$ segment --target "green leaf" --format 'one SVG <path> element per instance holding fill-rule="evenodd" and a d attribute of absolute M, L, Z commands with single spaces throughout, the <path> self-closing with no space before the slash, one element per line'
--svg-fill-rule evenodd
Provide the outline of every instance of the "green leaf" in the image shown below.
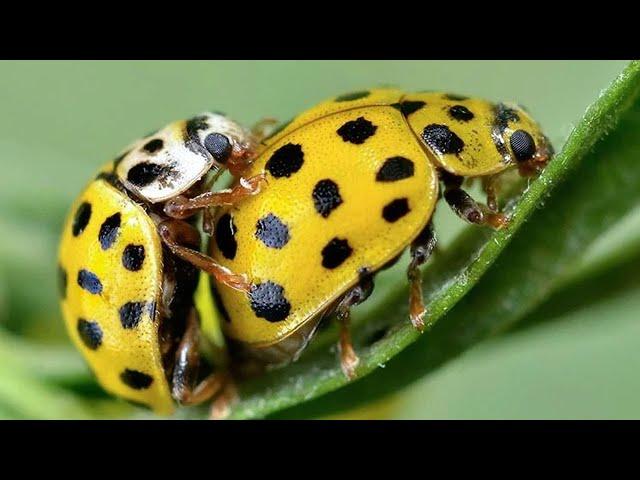
<path fill-rule="evenodd" d="M 630 209 L 638 200 L 640 171 L 633 161 L 639 145 L 635 137 L 640 89 L 640 64 L 633 61 L 588 110 L 573 131 L 561 151 L 544 171 L 509 208 L 510 222 L 508 227 L 498 232 L 483 228 L 468 228 L 425 269 L 425 290 L 427 294 L 428 321 L 432 328 L 421 337 L 408 323 L 406 285 L 396 285 L 380 307 L 368 313 L 354 333 L 354 340 L 361 360 L 357 375 L 362 377 L 377 369 L 376 375 L 357 381 L 342 391 L 350 399 L 367 399 L 392 391 L 424 375 L 484 338 L 514 323 L 552 291 L 554 280 L 577 259 L 588 243 Z M 323 340 L 296 363 L 240 385 L 240 400 L 232 409 L 231 418 L 257 418 L 300 403 L 337 389 L 347 384 L 337 362 L 335 352 L 327 348 L 328 340 Z M 513 238 L 514 242 L 496 264 L 491 267 Z M 550 194 L 568 175 L 560 193 Z M 409 349 L 391 363 L 392 358 L 410 345 Z M 445 321 L 434 323 L 450 310 Z M 468 293 L 489 269 L 481 283 Z"/>
<path fill-rule="evenodd" d="M 30 341 L 26 341 L 19 337 L 6 332 L 0 328 L 0 363 L 15 362 L 35 377 L 52 381 L 69 381 L 77 379 L 90 379 L 90 372 L 80 353 L 65 346 L 59 345 L 53 345 Z"/>
<path fill-rule="evenodd" d="M 610 249 L 603 252 L 598 252 L 594 259 L 577 265 L 575 269 L 570 269 L 567 275 L 555 282 L 553 291 L 544 301 L 515 325 L 511 331 L 517 332 L 545 322 L 553 321 L 577 309 L 585 309 L 626 292 L 640 288 L 640 276 L 636 274 L 640 269 L 640 209 L 636 209 L 635 215 L 615 227 L 615 233 L 619 238 L 614 240 L 617 248 Z M 604 236 L 611 236 L 609 232 Z"/>
<path fill-rule="evenodd" d="M 103 401 L 84 399 L 63 388 L 42 381 L 41 377 L 34 374 L 14 359 L 0 356 L 0 379 L 0 411 L 5 410 L 11 412 L 11 417 L 15 418 L 36 419 L 87 419 L 101 417 L 113 417 L 119 415 L 127 415 L 129 406 L 119 404 L 111 400 Z"/>

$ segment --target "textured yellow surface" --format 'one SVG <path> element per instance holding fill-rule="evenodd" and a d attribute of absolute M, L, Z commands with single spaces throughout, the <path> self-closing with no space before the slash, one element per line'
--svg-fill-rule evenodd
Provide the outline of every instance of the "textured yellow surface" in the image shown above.
<path fill-rule="evenodd" d="M 460 153 L 443 153 L 429 146 L 436 163 L 451 173 L 463 176 L 478 176 L 498 173 L 515 164 L 509 143 L 510 135 L 517 129 L 523 129 L 532 134 L 537 146 L 545 143 L 544 137 L 535 123 L 523 110 L 514 105 L 505 105 L 503 111 L 505 122 L 501 130 L 496 123 L 496 104 L 480 99 L 459 97 L 449 98 L 445 93 L 433 93 L 409 94 L 403 97 L 402 102 L 424 102 L 425 106 L 409 115 L 408 120 L 416 135 L 422 137 L 425 128 L 431 125 L 444 125 L 465 143 Z M 496 140 L 504 144 L 505 150 L 502 155 L 496 146 Z M 518 116 L 517 122 L 512 121 L 514 115 Z M 458 119 L 451 112 L 459 112 Z M 467 112 L 471 112 L 471 118 Z"/>
<path fill-rule="evenodd" d="M 395 89 L 377 89 L 369 91 L 355 92 L 342 96 L 332 98 L 320 103 L 296 116 L 293 120 L 263 142 L 268 145 L 272 144 L 295 130 L 316 120 L 331 114 L 341 112 L 347 109 L 357 108 L 376 105 L 389 105 L 398 102 L 402 95 L 402 91 Z M 366 93 L 369 93 L 361 98 L 356 98 Z M 354 100 L 348 100 L 348 98 L 355 98 Z"/>
<path fill-rule="evenodd" d="M 150 406 L 159 413 L 170 413 L 174 407 L 162 366 L 158 341 L 158 321 L 154 317 L 162 280 L 162 254 L 160 241 L 153 223 L 142 208 L 103 180 L 97 180 L 90 184 L 74 204 L 65 223 L 59 254 L 59 263 L 62 278 L 66 277 L 66 287 L 63 291 L 61 303 L 67 330 L 76 347 L 80 350 L 104 388 L 115 395 Z M 137 253 L 144 247 L 144 259 L 133 266 L 129 258 L 129 269 L 125 268 L 125 247 L 135 245 Z M 85 203 L 91 205 L 91 214 L 82 216 L 84 221 L 78 221 L 78 209 Z M 119 228 L 113 228 L 116 222 L 111 222 L 111 229 L 103 227 L 104 221 L 120 213 Z M 81 270 L 89 272 L 96 278 L 80 274 Z M 99 242 L 101 228 L 103 243 Z M 86 223 L 83 229 L 78 227 Z"/>
<path fill-rule="evenodd" d="M 363 268 L 371 272 L 376 270 L 408 246 L 430 219 L 437 199 L 437 177 L 435 169 L 397 108 L 382 105 L 354 108 L 357 101 L 321 105 L 319 115 L 307 112 L 304 118 L 316 118 L 311 124 L 292 130 L 284 136 L 275 136 L 252 167 L 249 176 L 266 171 L 268 184 L 260 194 L 243 201 L 235 207 L 222 209 L 217 214 L 218 219 L 230 213 L 233 219 L 233 242 L 238 246 L 232 260 L 223 255 L 217 241 L 211 242 L 213 257 L 237 273 L 246 273 L 254 284 L 275 283 L 283 288 L 282 294 L 290 306 L 290 311 L 284 320 L 272 322 L 255 316 L 249 296 L 222 286 L 217 287 L 231 321 L 224 323 L 225 331 L 230 337 L 255 345 L 267 345 L 285 337 L 356 283 Z M 288 145 L 300 146 L 304 161 L 297 171 L 288 176 L 275 177 L 268 167 L 273 155 Z M 286 225 L 288 240 L 281 248 L 270 247 L 256 237 L 257 222 L 272 214 Z M 325 217 L 316 210 L 312 193 L 319 181 L 331 179 L 338 187 L 342 202 Z M 410 177 L 386 182 L 377 181 L 376 176 L 385 162 L 392 157 L 402 157 L 413 162 L 414 172 Z M 324 268 L 322 251 L 333 238 L 347 240 L 352 252 L 337 268 Z M 362 119 L 375 127 L 375 132 L 361 143 L 353 143 L 345 140 L 336 132 L 349 122 L 357 122 Z M 406 199 L 410 211 L 393 222 L 384 219 L 382 213 L 385 206 L 398 199 Z M 223 231 L 218 224 L 217 232 Z"/>
<path fill-rule="evenodd" d="M 460 176 L 478 176 L 498 173 L 517 164 L 509 140 L 516 129 L 539 146 L 547 143 L 538 127 L 520 107 L 439 92 L 408 94 L 390 88 L 341 94 L 302 113 L 263 143 L 259 156 L 247 176 L 266 173 L 268 184 L 260 194 L 217 213 L 216 241 L 211 243 L 213 257 L 236 273 L 246 273 L 255 286 L 249 295 L 219 285 L 220 298 L 230 320 L 224 323 L 225 332 L 232 338 L 257 346 L 268 346 L 286 337 L 356 284 L 363 272 L 374 272 L 406 248 L 430 219 L 437 199 L 439 167 Z M 314 203 L 318 182 L 329 180 L 339 191 L 339 200 L 324 216 Z M 331 247 L 331 253 L 330 266 L 326 265 L 325 252 Z"/>

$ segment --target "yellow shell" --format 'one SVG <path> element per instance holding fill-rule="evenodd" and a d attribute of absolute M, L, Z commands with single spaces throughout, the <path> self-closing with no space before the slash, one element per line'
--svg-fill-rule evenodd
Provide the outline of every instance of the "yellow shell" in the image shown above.
<path fill-rule="evenodd" d="M 74 204 L 65 223 L 59 251 L 59 269 L 61 281 L 61 303 L 67 330 L 76 347 L 80 350 L 103 387 L 108 391 L 123 398 L 149 406 L 159 413 L 171 413 L 174 408 L 159 349 L 157 304 L 159 300 L 163 276 L 162 249 L 155 225 L 145 211 L 127 196 L 101 178 L 90 183 Z"/>
<path fill-rule="evenodd" d="M 398 90 L 380 89 L 339 96 L 324 102 L 301 114 L 264 142 L 259 156 L 246 175 L 266 174 L 268 184 L 258 196 L 248 198 L 235 206 L 220 209 L 216 216 L 216 232 L 210 248 L 212 257 L 236 273 L 246 273 L 255 286 L 246 294 L 218 285 L 217 294 L 228 319 L 222 326 L 229 337 L 258 349 L 277 345 L 297 332 L 308 332 L 303 327 L 317 317 L 365 275 L 378 270 L 408 247 L 431 218 L 438 198 L 438 169 L 444 169 L 456 175 L 476 176 L 496 173 L 516 164 L 509 140 L 516 129 L 524 129 L 538 142 L 545 142 L 544 136 L 525 112 L 516 107 L 441 93 L 406 94 Z"/>
<path fill-rule="evenodd" d="M 536 124 L 527 113 L 515 105 L 502 103 L 496 104 L 484 100 L 439 93 L 407 94 L 402 100 L 405 110 L 415 108 L 423 103 L 425 104 L 406 117 L 415 134 L 419 136 L 433 155 L 436 164 L 454 175 L 474 177 L 498 173 L 517 163 L 510 145 L 511 135 L 517 130 L 524 130 L 532 135 L 537 145 L 543 145 L 548 142 Z"/>

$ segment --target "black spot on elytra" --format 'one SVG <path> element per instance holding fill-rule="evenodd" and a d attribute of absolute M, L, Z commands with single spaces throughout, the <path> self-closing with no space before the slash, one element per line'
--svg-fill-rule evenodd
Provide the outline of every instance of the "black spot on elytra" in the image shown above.
<path fill-rule="evenodd" d="M 188 120 L 185 124 L 185 135 L 183 140 L 186 147 L 193 152 L 199 155 L 206 157 L 207 155 L 205 147 L 200 142 L 199 131 L 209 128 L 209 126 L 206 115 L 199 115 Z"/>
<path fill-rule="evenodd" d="M 461 95 L 451 93 L 447 93 L 443 95 L 443 98 L 454 101 L 463 101 L 468 99 L 469 97 Z"/>
<path fill-rule="evenodd" d="M 526 161 L 532 158 L 536 151 L 535 141 L 529 133 L 523 130 L 517 130 L 510 136 L 510 144 L 517 161 Z"/>
<path fill-rule="evenodd" d="M 275 178 L 288 177 L 300 170 L 304 162 L 304 154 L 301 145 L 297 144 L 288 143 L 275 151 L 265 165 L 266 170 Z"/>
<path fill-rule="evenodd" d="M 153 382 L 153 378 L 149 375 L 139 371 L 127 368 L 120 374 L 120 378 L 123 383 L 128 386 L 136 390 L 146 389 L 150 387 Z"/>
<path fill-rule="evenodd" d="M 80 318 L 77 323 L 77 331 L 80 338 L 87 348 L 95 351 L 102 343 L 103 333 L 98 323 L 94 321 L 90 321 Z"/>
<path fill-rule="evenodd" d="M 129 182 L 137 187 L 141 188 L 148 185 L 158 179 L 158 177 L 167 175 L 171 171 L 170 167 L 148 162 L 142 162 L 132 167 L 127 173 L 127 179 Z"/>
<path fill-rule="evenodd" d="M 365 98 L 370 95 L 370 91 L 356 91 L 358 92 L 353 92 L 341 95 L 335 98 L 335 101 L 338 102 L 352 101 L 360 99 Z"/>
<path fill-rule="evenodd" d="M 131 329 L 136 327 L 139 323 L 143 314 L 146 303 L 144 302 L 126 302 L 119 310 L 119 317 L 123 328 L 127 329 Z"/>
<path fill-rule="evenodd" d="M 419 110 L 427 104 L 423 101 L 410 101 L 409 100 L 398 103 L 390 105 L 398 110 L 406 117 Z"/>
<path fill-rule="evenodd" d="M 232 146 L 227 136 L 219 133 L 211 133 L 205 138 L 204 143 L 205 147 L 217 162 L 224 164 L 227 161 L 232 151 Z"/>
<path fill-rule="evenodd" d="M 352 254 L 353 250 L 346 239 L 340 239 L 334 236 L 321 251 L 322 259 L 322 267 L 329 269 L 333 269 L 339 266 Z"/>
<path fill-rule="evenodd" d="M 325 218 L 327 218 L 331 212 L 339 206 L 343 201 L 340 194 L 338 185 L 330 179 L 323 179 L 318 182 L 313 189 L 312 196 L 316 211 Z"/>
<path fill-rule="evenodd" d="M 267 247 L 279 249 L 285 246 L 290 239 L 288 226 L 272 213 L 270 213 L 257 221 L 255 236 L 264 243 Z"/>
<path fill-rule="evenodd" d="M 185 129 L 187 134 L 191 137 L 197 137 L 199 131 L 207 129 L 209 127 L 208 120 L 206 115 L 198 115 L 188 120 L 185 125 Z"/>
<path fill-rule="evenodd" d="M 91 204 L 87 202 L 83 202 L 76 211 L 72 225 L 72 234 L 76 237 L 82 233 L 88 224 L 90 220 L 92 212 Z"/>
<path fill-rule="evenodd" d="M 57 274 L 59 294 L 62 299 L 66 298 L 67 280 L 67 273 L 65 269 L 60 265 L 58 265 L 57 270 Z"/>
<path fill-rule="evenodd" d="M 101 294 L 103 287 L 98 277 L 93 273 L 85 269 L 81 269 L 78 273 L 77 278 L 77 282 L 80 287 L 85 290 L 93 294 Z"/>
<path fill-rule="evenodd" d="M 284 320 L 289 314 L 291 307 L 289 302 L 284 295 L 284 288 L 274 282 L 269 281 L 252 286 L 249 295 L 251 308 L 256 316 L 264 319 L 270 322 L 278 322 Z"/>
<path fill-rule="evenodd" d="M 385 220 L 390 223 L 394 223 L 395 222 L 407 214 L 410 210 L 407 198 L 400 198 L 394 200 L 390 202 L 384 207 L 382 211 L 382 215 Z"/>
<path fill-rule="evenodd" d="M 397 157 L 392 157 L 386 160 L 376 175 L 376 181 L 381 182 L 392 182 L 412 177 L 414 174 L 414 163 L 410 160 L 401 156 L 395 156 Z"/>
<path fill-rule="evenodd" d="M 440 154 L 458 154 L 463 150 L 464 146 L 463 140 L 453 132 L 445 125 L 435 124 L 430 124 L 423 129 L 422 137 L 426 144 Z"/>
<path fill-rule="evenodd" d="M 355 120 L 349 121 L 342 125 L 336 132 L 342 137 L 343 141 L 355 144 L 363 144 L 367 139 L 375 134 L 377 127 L 371 122 L 363 117 L 360 117 Z"/>
<path fill-rule="evenodd" d="M 507 127 L 509 122 L 518 122 L 520 118 L 517 112 L 513 109 L 509 107 L 504 104 L 500 103 L 495 106 L 495 123 L 499 128 L 502 133 Z"/>
<path fill-rule="evenodd" d="M 148 153 L 152 154 L 162 149 L 164 145 L 164 143 L 162 139 L 160 139 L 156 138 L 151 140 L 144 145 L 143 148 Z"/>
<path fill-rule="evenodd" d="M 98 238 L 102 249 L 106 250 L 111 247 L 117 238 L 119 231 L 121 223 L 121 217 L 120 213 L 115 213 L 106 219 L 102 224 L 99 231 Z"/>
<path fill-rule="evenodd" d="M 454 105 L 449 108 L 449 115 L 454 119 L 459 121 L 468 122 L 474 118 L 474 114 L 466 107 L 462 105 Z"/>
<path fill-rule="evenodd" d="M 231 260 L 235 258 L 237 250 L 237 243 L 235 238 L 236 228 L 233 222 L 232 216 L 228 213 L 226 213 L 219 218 L 216 224 L 215 235 L 216 244 L 224 257 Z"/>
<path fill-rule="evenodd" d="M 133 271 L 137 271 L 141 269 L 145 259 L 145 249 L 143 245 L 139 245 L 129 244 L 124 248 L 122 256 L 122 263 L 124 267 L 128 270 Z"/>

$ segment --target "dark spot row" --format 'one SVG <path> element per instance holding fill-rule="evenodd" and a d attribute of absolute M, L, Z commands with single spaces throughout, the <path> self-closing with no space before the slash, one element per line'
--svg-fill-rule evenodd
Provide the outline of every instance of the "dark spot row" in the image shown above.
<path fill-rule="evenodd" d="M 276 249 L 281 249 L 290 241 L 289 226 L 273 213 L 269 213 L 256 222 L 255 237 L 261 241 L 265 246 Z M 238 247 L 236 239 L 237 228 L 230 213 L 226 213 L 217 220 L 215 231 L 215 240 L 218 248 L 225 258 L 231 260 L 235 259 Z M 388 223 L 394 223 L 411 211 L 406 197 L 392 200 L 382 208 L 382 216 Z M 337 190 L 333 190 L 334 183 L 328 180 L 332 184 L 325 183 L 331 191 L 331 197 L 324 197 L 320 195 L 314 195 L 316 209 L 325 219 L 332 210 L 342 203 Z"/>
<path fill-rule="evenodd" d="M 284 293 L 284 287 L 272 281 L 267 281 L 253 286 L 249 294 L 251 308 L 256 316 L 271 322 L 279 322 L 285 320 L 289 314 L 291 306 Z M 343 264 L 353 253 L 353 249 L 346 238 L 333 237 L 321 250 L 321 263 L 324 268 L 332 270 Z M 387 222 L 394 223 L 410 212 L 408 198 L 399 198 L 388 203 L 383 209 L 382 215 Z M 283 238 L 280 229 L 283 224 L 278 218 L 270 214 L 266 217 L 277 226 L 277 238 Z M 228 245 L 232 239 L 234 243 L 234 252 L 237 247 L 233 238 L 225 235 L 225 239 L 217 240 L 218 244 Z M 224 214 L 226 224 L 233 224 L 233 220 L 229 214 Z M 221 232 L 220 227 L 215 232 Z"/>
<path fill-rule="evenodd" d="M 91 350 L 96 350 L 102 345 L 103 337 L 103 332 L 100 326 L 97 322 L 79 318 L 77 324 L 77 331 L 80 338 L 84 345 Z M 149 388 L 153 382 L 153 378 L 149 375 L 139 371 L 127 368 L 120 374 L 120 378 L 123 383 L 131 388 L 138 390 Z"/>
<path fill-rule="evenodd" d="M 106 218 L 101 225 L 98 234 L 98 241 L 103 251 L 112 247 L 118 238 L 121 226 L 121 214 L 118 212 Z M 124 267 L 131 271 L 137 271 L 141 269 L 145 258 L 145 253 L 144 246 L 140 245 L 129 244 L 124 248 L 122 258 L 122 263 Z M 76 210 L 72 224 L 72 233 L 75 238 L 82 234 L 91 220 L 92 212 L 91 204 L 87 202 L 83 202 Z"/>
<path fill-rule="evenodd" d="M 288 243 L 290 236 L 288 225 L 273 213 L 269 214 L 258 220 L 256 224 L 255 237 L 262 241 L 267 247 L 279 249 L 284 247 Z M 314 186 L 311 196 L 315 209 L 322 217 L 326 218 L 343 203 L 337 183 L 330 179 L 322 179 Z M 215 230 L 215 239 L 218 247 L 226 259 L 234 259 L 237 252 L 237 244 L 235 237 L 237 229 L 230 214 L 226 213 L 219 218 Z M 397 156 L 386 160 L 375 176 L 377 182 L 393 182 L 412 177 L 415 169 L 413 162 L 405 157 Z M 292 152 L 292 147 L 296 147 L 296 164 L 301 165 L 303 161 L 302 149 L 300 145 L 287 144 L 276 151 L 271 158 L 278 165 L 277 171 L 283 173 L 280 167 L 286 163 L 279 164 L 283 158 L 282 152 Z M 386 205 L 381 216 L 391 223 L 401 216 L 384 213 L 394 206 Z M 289 170 L 288 174 L 295 173 Z"/>
<path fill-rule="evenodd" d="M 141 320 L 147 302 L 141 301 L 137 302 L 128 302 L 121 306 L 118 312 L 121 323 L 123 328 L 128 329 L 135 328 Z M 100 294 L 103 289 L 102 283 L 95 274 L 82 268 L 78 273 L 77 280 L 79 286 L 91 294 Z M 150 304 L 150 314 L 153 319 L 153 303 Z M 66 273 L 64 277 L 66 283 Z"/>
<path fill-rule="evenodd" d="M 146 307 L 148 307 L 149 314 L 153 320 L 155 308 L 154 304 L 144 302 L 127 302 L 119 308 L 118 313 L 122 327 L 126 329 L 135 328 L 141 320 Z M 119 235 L 121 224 L 121 213 L 115 213 L 104 220 L 100 227 L 97 240 L 102 250 L 107 250 L 113 247 Z M 77 322 L 77 330 L 80 338 L 87 348 L 96 350 L 102 345 L 103 331 L 97 322 L 81 318 Z M 124 247 L 121 259 L 122 264 L 125 269 L 135 272 L 142 268 L 145 258 L 145 249 L 143 245 L 128 244 Z M 97 274 L 83 267 L 77 272 L 76 282 L 83 290 L 93 295 L 97 295 L 103 293 L 103 284 Z M 84 232 L 91 219 L 91 203 L 83 202 L 76 211 L 72 225 L 72 234 L 77 237 Z M 59 264 L 58 273 L 60 293 L 62 297 L 66 298 L 67 282 L 67 271 Z"/>
<path fill-rule="evenodd" d="M 465 146 L 464 141 L 446 125 L 436 124 L 430 124 L 425 127 L 421 135 L 426 144 L 439 154 L 460 154 Z M 375 134 L 377 127 L 363 116 L 342 125 L 337 132 L 346 143 L 361 144 Z M 510 139 L 510 145 L 516 160 L 520 162 L 529 160 L 535 155 L 536 146 L 532 136 L 524 130 L 515 130 Z M 520 118 L 516 110 L 499 103 L 495 108 L 495 118 L 494 122 L 502 135 L 510 122 L 518 122 Z M 464 105 L 458 104 L 447 107 L 448 114 L 453 119 L 460 122 L 468 122 L 475 118 L 475 114 Z M 425 101 L 404 101 L 391 105 L 407 117 L 426 106 Z M 344 101 L 364 98 L 369 92 L 357 92 L 359 93 L 336 98 L 336 101 Z M 453 94 L 443 94 L 444 99 L 456 101 L 464 101 L 469 97 Z M 502 150 L 500 145 L 498 150 Z"/>

